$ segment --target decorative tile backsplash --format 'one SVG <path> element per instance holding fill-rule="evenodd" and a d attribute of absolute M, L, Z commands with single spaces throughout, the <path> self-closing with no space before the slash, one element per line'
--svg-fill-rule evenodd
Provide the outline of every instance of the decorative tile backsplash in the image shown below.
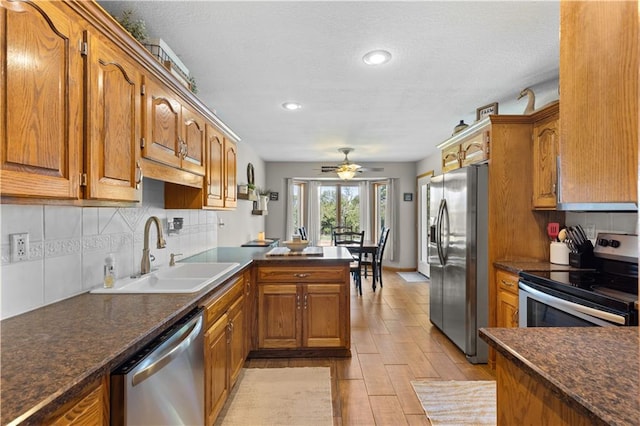
<path fill-rule="evenodd" d="M 155 249 L 156 230 L 151 226 L 150 239 L 151 254 L 155 257 L 152 268 L 168 265 L 169 253 L 181 253 L 186 257 L 217 246 L 218 234 L 218 217 L 216 211 L 190 210 L 164 210 L 164 186 L 162 182 L 144 178 L 143 203 L 139 208 L 48 206 L 0 205 L 1 244 L 0 249 L 0 285 L 1 291 L 0 318 L 7 318 L 87 291 L 96 286 L 102 285 L 104 260 L 108 253 L 115 253 L 117 278 L 123 278 L 140 271 L 145 221 L 151 216 L 157 216 L 162 222 L 164 235 L 167 245 L 165 249 Z M 11 263 L 9 234 L 29 232 L 29 260 Z M 184 228 L 178 233 L 167 234 L 167 218 L 184 217 Z"/>

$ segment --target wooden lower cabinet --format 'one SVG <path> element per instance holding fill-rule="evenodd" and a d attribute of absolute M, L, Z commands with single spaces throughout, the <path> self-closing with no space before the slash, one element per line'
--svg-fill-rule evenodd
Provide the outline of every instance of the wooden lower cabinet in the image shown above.
<path fill-rule="evenodd" d="M 51 425 L 103 425 L 105 426 L 109 424 L 109 396 L 108 377 L 105 377 L 93 383 L 86 388 L 77 399 L 72 400 L 55 413 L 50 420 L 44 423 Z"/>
<path fill-rule="evenodd" d="M 518 319 L 519 311 L 518 286 L 518 275 L 512 274 L 500 269 L 496 270 L 497 306 L 497 327 L 518 327 L 519 323 Z"/>
<path fill-rule="evenodd" d="M 318 350 L 331 349 L 350 350 L 349 290 L 348 265 L 343 267 L 329 268 L 325 270 L 321 268 L 263 267 L 258 269 L 258 350 Z M 328 277 L 333 277 L 335 281 L 340 277 L 342 282 L 321 282 Z M 303 281 L 320 281 L 307 283 Z"/>
<path fill-rule="evenodd" d="M 568 405 L 553 392 L 536 379 L 498 352 L 496 362 L 497 400 L 497 424 L 502 426 L 519 425 L 558 425 L 584 426 L 594 424 L 591 420 Z"/>
<path fill-rule="evenodd" d="M 245 285 L 244 274 L 234 279 L 228 289 L 213 299 L 211 303 L 205 304 L 207 327 L 204 338 L 205 394 L 205 420 L 207 425 L 213 425 L 217 416 L 222 409 L 239 374 L 246 358 L 245 337 L 245 325 L 246 321 L 244 309 L 245 300 L 244 293 Z"/>

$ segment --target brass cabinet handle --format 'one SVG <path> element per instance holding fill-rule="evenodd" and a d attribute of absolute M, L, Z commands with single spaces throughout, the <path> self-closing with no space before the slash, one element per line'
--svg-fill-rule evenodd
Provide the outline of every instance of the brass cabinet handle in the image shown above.
<path fill-rule="evenodd" d="M 298 294 L 297 293 L 296 298 L 297 309 L 300 310 L 300 295 Z"/>
<path fill-rule="evenodd" d="M 308 293 L 305 293 L 304 298 L 304 308 L 306 311 L 308 304 Z"/>
<path fill-rule="evenodd" d="M 139 161 L 137 161 L 136 164 L 136 174 L 135 189 L 140 189 L 140 186 L 142 182 L 143 176 L 143 174 L 141 166 Z"/>
<path fill-rule="evenodd" d="M 519 312 L 519 308 L 517 308 L 512 315 L 512 322 L 516 323 L 518 320 Z"/>
<path fill-rule="evenodd" d="M 504 279 L 502 280 L 501 280 L 503 284 L 507 285 L 505 286 L 513 287 L 514 285 L 514 283 L 513 282 L 505 281 Z"/>
<path fill-rule="evenodd" d="M 294 276 L 298 278 L 305 278 L 309 276 L 311 274 L 307 273 L 295 273 Z"/>

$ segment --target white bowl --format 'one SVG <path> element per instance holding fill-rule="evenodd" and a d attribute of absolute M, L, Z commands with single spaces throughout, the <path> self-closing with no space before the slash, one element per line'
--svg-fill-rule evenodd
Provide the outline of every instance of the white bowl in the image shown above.
<path fill-rule="evenodd" d="M 288 248 L 292 251 L 301 251 L 305 249 L 309 244 L 309 240 L 301 240 L 299 241 L 285 241 L 284 240 L 283 245 Z"/>

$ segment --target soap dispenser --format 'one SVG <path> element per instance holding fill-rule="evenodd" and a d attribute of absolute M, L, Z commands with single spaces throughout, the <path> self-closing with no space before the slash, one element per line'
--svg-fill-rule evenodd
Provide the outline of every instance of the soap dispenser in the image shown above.
<path fill-rule="evenodd" d="M 103 282 L 104 288 L 112 288 L 116 279 L 115 266 L 115 256 L 111 253 L 110 252 L 105 259 L 104 272 L 104 277 Z"/>

